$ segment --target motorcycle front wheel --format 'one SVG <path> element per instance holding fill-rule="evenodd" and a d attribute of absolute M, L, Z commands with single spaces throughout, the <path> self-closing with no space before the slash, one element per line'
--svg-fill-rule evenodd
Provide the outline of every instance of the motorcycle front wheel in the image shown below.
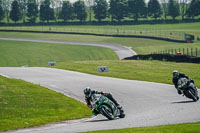
<path fill-rule="evenodd" d="M 188 92 L 191 97 L 195 103 L 198 99 L 198 96 L 196 97 L 195 91 L 191 89 L 189 89 Z"/>
<path fill-rule="evenodd" d="M 114 118 L 114 117 L 111 110 L 108 106 L 104 105 L 102 105 L 99 109 L 102 114 L 103 115 L 109 119 L 109 120 L 113 120 Z"/>

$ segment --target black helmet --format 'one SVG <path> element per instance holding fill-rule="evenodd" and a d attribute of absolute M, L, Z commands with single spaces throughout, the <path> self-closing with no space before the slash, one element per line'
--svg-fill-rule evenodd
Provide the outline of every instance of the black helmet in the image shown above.
<path fill-rule="evenodd" d="M 84 93 L 87 98 L 89 98 L 91 96 L 91 92 L 92 92 L 90 88 L 91 87 L 88 87 L 84 89 Z"/>
<path fill-rule="evenodd" d="M 179 72 L 176 70 L 175 69 L 172 73 L 174 78 L 175 76 L 176 78 L 179 76 Z"/>

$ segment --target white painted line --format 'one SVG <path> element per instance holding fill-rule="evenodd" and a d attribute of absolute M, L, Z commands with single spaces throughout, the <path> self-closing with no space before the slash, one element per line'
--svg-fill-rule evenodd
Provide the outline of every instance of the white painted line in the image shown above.
<path fill-rule="evenodd" d="M 0 74 L 0 75 L 7 78 L 12 78 L 8 76 L 1 73 Z"/>

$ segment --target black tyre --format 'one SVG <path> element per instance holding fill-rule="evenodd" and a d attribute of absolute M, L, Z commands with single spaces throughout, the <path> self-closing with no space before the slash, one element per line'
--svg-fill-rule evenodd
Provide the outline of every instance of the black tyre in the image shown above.
<path fill-rule="evenodd" d="M 119 118 L 124 118 L 125 116 L 124 112 L 123 114 L 122 112 L 119 116 Z"/>
<path fill-rule="evenodd" d="M 188 92 L 195 103 L 198 99 L 195 94 L 195 92 L 191 89 L 189 90 L 188 91 Z"/>
<path fill-rule="evenodd" d="M 109 120 L 113 120 L 114 118 L 113 113 L 112 115 L 112 110 L 107 106 L 106 105 L 102 105 L 99 109 L 102 114 L 103 115 L 109 119 Z"/>
<path fill-rule="evenodd" d="M 120 112 L 119 118 L 124 118 L 125 116 L 123 109 L 121 109 Z"/>

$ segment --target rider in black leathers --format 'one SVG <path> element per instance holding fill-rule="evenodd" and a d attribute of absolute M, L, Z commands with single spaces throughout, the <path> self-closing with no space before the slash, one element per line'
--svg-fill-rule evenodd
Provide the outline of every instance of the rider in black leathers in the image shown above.
<path fill-rule="evenodd" d="M 94 93 L 98 94 L 101 94 L 107 97 L 108 98 L 121 110 L 122 108 L 117 101 L 113 98 L 112 94 L 103 92 L 95 91 L 96 90 L 91 90 L 90 87 L 88 87 L 84 89 L 85 99 L 86 102 L 88 107 L 91 109 L 92 109 L 91 103 L 90 102 L 92 94 L 96 94 Z M 99 113 L 95 110 L 94 109 L 92 113 L 95 115 L 96 115 Z"/>
<path fill-rule="evenodd" d="M 175 70 L 171 73 L 173 74 L 173 78 L 172 81 L 174 85 L 177 90 L 178 94 L 182 94 L 182 93 L 178 88 L 178 84 L 177 86 L 178 81 L 180 78 L 184 78 L 188 79 L 189 83 L 188 81 L 188 85 L 192 87 L 194 90 L 195 88 L 195 90 L 197 93 L 198 95 L 198 90 L 197 89 L 194 85 L 194 81 L 192 80 L 191 79 L 191 78 L 183 73 L 180 73 L 176 70 Z"/>

